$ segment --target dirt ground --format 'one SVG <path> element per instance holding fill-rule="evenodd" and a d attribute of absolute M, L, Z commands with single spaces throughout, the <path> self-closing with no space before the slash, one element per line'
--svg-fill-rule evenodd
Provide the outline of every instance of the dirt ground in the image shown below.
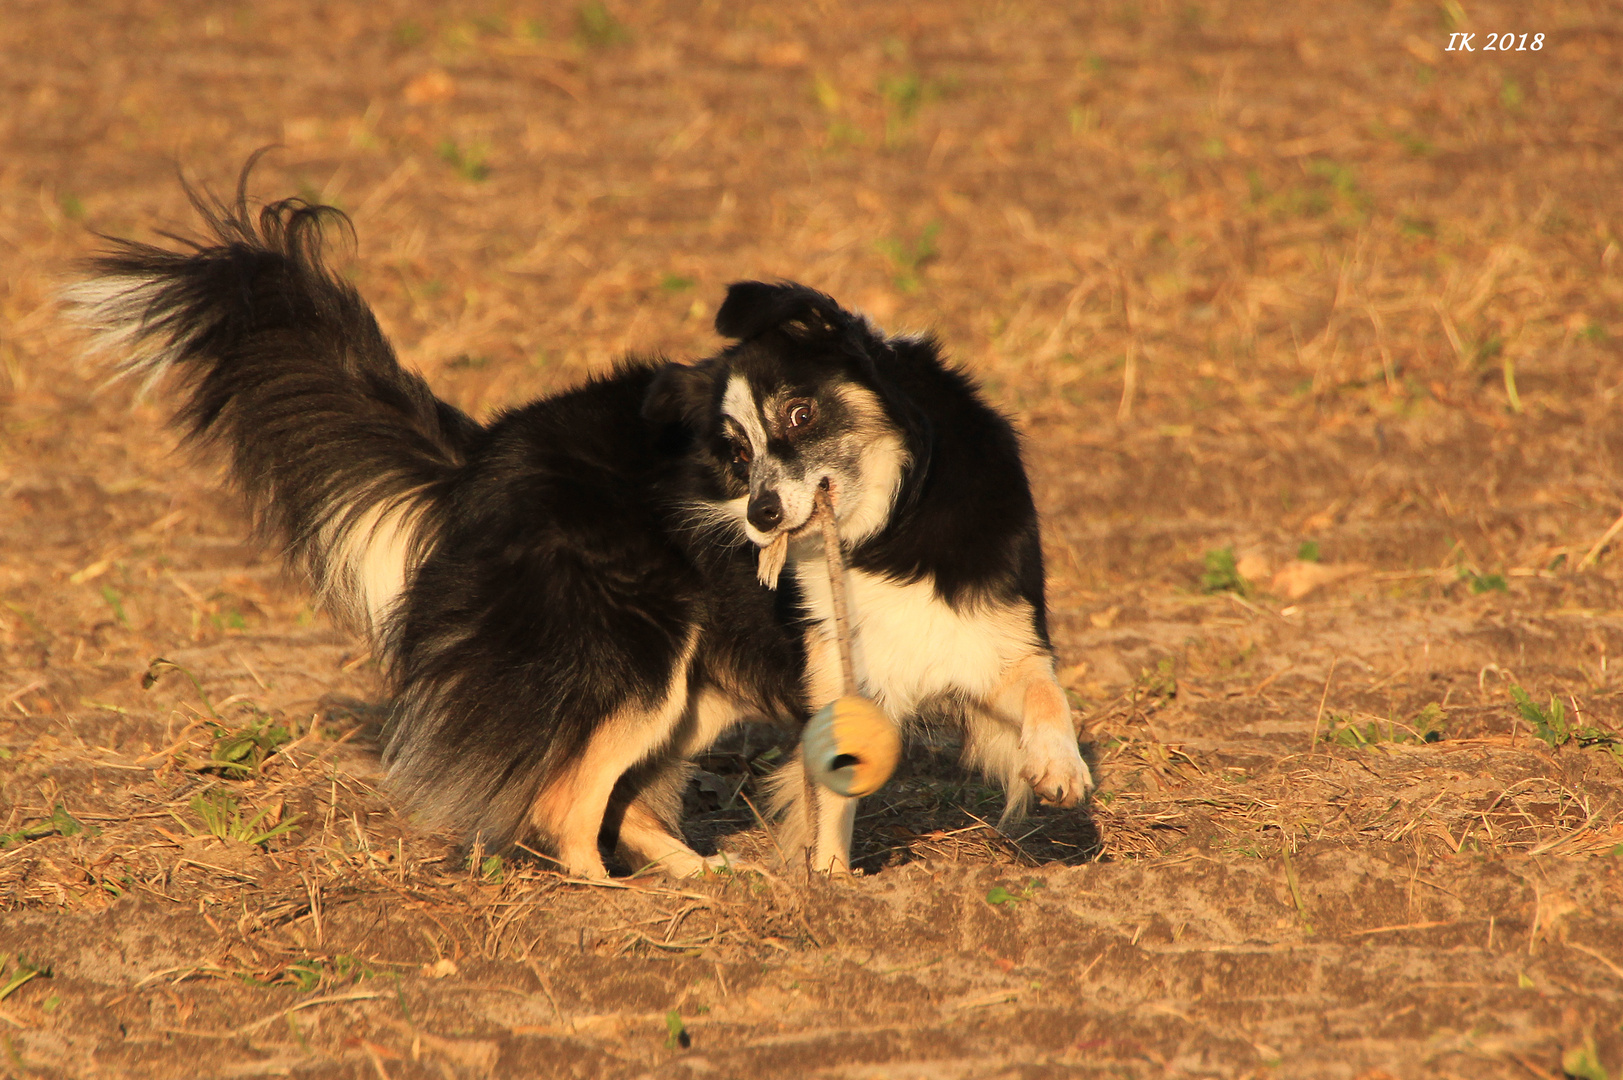
<path fill-rule="evenodd" d="M 0 1073 L 18 1077 L 1063 1077 L 1586 1078 L 1623 1075 L 1623 689 L 1608 665 L 1623 648 L 1619 395 L 1623 387 L 1623 9 L 1604 3 L 998 2 L 456 4 L 7 0 L 0 20 Z M 482 414 L 573 383 L 629 350 L 695 357 L 717 346 L 708 322 L 727 281 L 780 275 L 816 284 L 894 328 L 932 328 L 1023 427 L 1045 524 L 1055 639 L 1101 787 L 1086 809 L 1041 812 L 1001 836 L 996 795 L 957 769 L 947 742 L 922 746 L 858 820 L 859 876 L 800 884 L 791 875 L 570 882 L 533 858 L 466 858 L 380 793 L 375 737 L 387 704 L 365 642 L 332 623 L 259 544 L 213 466 L 177 449 L 161 404 L 100 383 L 53 298 L 101 232 L 145 238 L 194 227 L 175 169 L 225 191 L 252 150 L 271 144 L 251 193 L 324 199 L 352 215 L 357 239 L 342 260 L 403 352 L 449 400 Z M 751 730 L 708 754 L 688 800 L 693 840 L 769 859 L 772 840 L 749 809 L 781 738 Z M 1526 49 L 1482 51 L 1506 30 Z"/>

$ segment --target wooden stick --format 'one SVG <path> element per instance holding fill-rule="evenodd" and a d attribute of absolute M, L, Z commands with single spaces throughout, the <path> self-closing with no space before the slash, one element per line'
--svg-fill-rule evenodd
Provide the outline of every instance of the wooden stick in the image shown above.
<path fill-rule="evenodd" d="M 825 555 L 829 576 L 844 694 L 848 696 L 858 696 L 851 645 L 846 589 L 844 560 L 836 522 L 827 488 L 821 486 L 815 496 L 816 511 L 820 514 Z"/>

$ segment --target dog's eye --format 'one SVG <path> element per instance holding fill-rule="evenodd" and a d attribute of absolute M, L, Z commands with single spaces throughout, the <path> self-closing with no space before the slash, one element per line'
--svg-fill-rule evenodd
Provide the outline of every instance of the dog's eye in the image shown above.
<path fill-rule="evenodd" d="M 802 400 L 789 403 L 785 410 L 785 418 L 788 428 L 793 429 L 802 427 L 811 422 L 814 414 L 812 402 Z"/>
<path fill-rule="evenodd" d="M 733 464 L 748 464 L 751 459 L 751 451 L 748 443 L 738 439 L 730 439 Z"/>

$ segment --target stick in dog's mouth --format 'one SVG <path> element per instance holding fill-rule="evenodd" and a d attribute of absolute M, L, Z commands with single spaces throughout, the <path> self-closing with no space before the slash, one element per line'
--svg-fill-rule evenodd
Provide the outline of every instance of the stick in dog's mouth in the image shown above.
<path fill-rule="evenodd" d="M 771 541 L 759 549 L 758 557 L 758 580 L 767 587 L 775 590 L 787 557 L 789 541 L 809 535 L 818 528 L 824 515 L 832 518 L 833 513 L 828 480 L 824 478 L 819 489 L 819 497 L 806 521 L 796 528 L 783 530 L 774 535 Z"/>
<path fill-rule="evenodd" d="M 761 583 L 770 589 L 776 589 L 779 577 L 786 561 L 789 538 L 789 531 L 784 531 L 776 534 L 768 544 L 760 548 L 758 555 L 758 577 Z"/>

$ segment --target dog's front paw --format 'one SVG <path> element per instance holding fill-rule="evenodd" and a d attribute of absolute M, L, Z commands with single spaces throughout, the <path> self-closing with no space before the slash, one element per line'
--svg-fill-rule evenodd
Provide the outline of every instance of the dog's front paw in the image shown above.
<path fill-rule="evenodd" d="M 1079 802 L 1094 785 L 1090 770 L 1081 756 L 1077 740 L 1066 731 L 1045 730 L 1028 734 L 1021 742 L 1024 759 L 1020 772 L 1021 777 L 1030 784 L 1043 804 L 1069 808 Z"/>

